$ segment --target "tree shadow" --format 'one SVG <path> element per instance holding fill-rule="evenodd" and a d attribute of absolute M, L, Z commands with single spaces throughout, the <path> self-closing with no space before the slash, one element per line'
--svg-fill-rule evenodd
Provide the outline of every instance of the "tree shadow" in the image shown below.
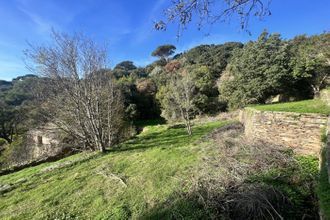
<path fill-rule="evenodd" d="M 180 126 L 176 127 L 170 127 L 165 131 L 161 131 L 153 132 L 149 134 L 138 136 L 135 138 L 118 145 L 118 147 L 111 149 L 107 150 L 107 152 L 116 152 L 133 151 L 144 150 L 152 148 L 176 148 L 184 146 L 191 144 L 207 133 L 205 128 L 201 127 L 193 127 L 193 135 L 191 136 L 188 135 L 185 129 Z"/>
<path fill-rule="evenodd" d="M 196 198 L 190 198 L 189 196 L 185 196 L 177 194 L 173 194 L 165 201 L 153 207 L 142 214 L 137 219 L 144 220 L 154 220 L 187 219 L 193 220 L 202 219 L 210 219 L 200 203 Z"/>
<path fill-rule="evenodd" d="M 289 201 L 284 193 L 270 185 L 258 184 L 244 184 L 240 186 L 232 186 L 223 190 L 215 188 L 211 191 L 205 192 L 202 188 L 190 193 L 174 193 L 165 201 L 151 208 L 142 214 L 138 219 L 154 220 L 177 219 L 212 219 L 251 220 L 266 220 L 271 219 L 275 220 L 288 219 L 320 219 L 316 208 L 311 206 L 307 207 L 301 204 L 300 206 Z M 206 195 L 210 196 L 208 199 Z"/>

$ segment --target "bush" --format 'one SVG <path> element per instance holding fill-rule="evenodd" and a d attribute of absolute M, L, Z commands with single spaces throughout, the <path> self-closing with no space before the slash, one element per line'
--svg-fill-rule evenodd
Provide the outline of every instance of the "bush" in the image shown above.
<path fill-rule="evenodd" d="M 324 148 L 321 155 L 323 163 L 321 164 L 321 168 L 320 175 L 317 188 L 317 193 L 318 199 L 319 197 L 321 211 L 325 218 L 323 219 L 330 219 L 330 186 L 328 174 L 327 169 L 327 165 L 325 162 L 326 155 L 326 151 Z"/>
<path fill-rule="evenodd" d="M 2 138 L 0 138 L 0 147 L 4 146 L 4 145 L 8 144 L 7 140 L 6 140 Z"/>
<path fill-rule="evenodd" d="M 318 209 L 317 200 L 315 197 L 315 186 L 318 173 L 318 162 L 317 158 L 310 156 L 305 156 L 295 157 L 291 149 L 260 141 L 249 141 L 242 134 L 242 127 L 238 124 L 223 127 L 207 137 L 207 140 L 213 140 L 212 144 L 209 143 L 203 146 L 203 155 L 201 164 L 197 175 L 194 179 L 189 196 L 195 198 L 197 203 L 201 204 L 210 217 L 216 219 L 300 219 L 304 216 L 308 216 L 313 219 L 318 217 Z"/>
<path fill-rule="evenodd" d="M 232 58 L 220 80 L 219 91 L 222 99 L 228 102 L 230 108 L 234 109 L 246 106 L 246 105 L 256 103 L 264 103 L 269 96 L 277 94 L 285 90 L 290 75 L 288 66 L 289 60 L 286 44 L 281 39 L 279 34 L 268 34 L 267 32 L 263 32 L 259 37 L 257 41 L 248 43 L 241 49 L 236 49 L 233 54 Z"/>
<path fill-rule="evenodd" d="M 14 138 L 13 142 L 9 144 L 7 148 L 3 151 L 1 159 L 2 168 L 4 168 L 17 164 L 26 162 L 30 160 L 31 160 L 31 151 L 30 147 L 26 144 L 26 139 L 22 136 L 18 136 Z"/>

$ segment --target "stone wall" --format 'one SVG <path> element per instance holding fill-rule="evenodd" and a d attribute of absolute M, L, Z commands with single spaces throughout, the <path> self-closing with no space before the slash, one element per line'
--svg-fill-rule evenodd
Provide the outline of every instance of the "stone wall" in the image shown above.
<path fill-rule="evenodd" d="M 255 139 L 260 139 L 285 146 L 293 148 L 295 152 L 302 154 L 308 154 L 319 155 L 322 144 L 321 139 L 322 131 L 325 131 L 328 117 L 324 115 L 306 113 L 306 114 L 297 113 L 279 112 L 261 111 L 250 108 L 246 108 L 240 112 L 240 120 L 245 126 L 245 135 L 250 138 Z"/>
<path fill-rule="evenodd" d="M 31 150 L 30 154 L 31 156 L 31 160 L 36 160 L 44 158 L 51 157 L 55 156 L 61 153 L 63 149 L 63 147 L 61 144 L 61 139 L 60 134 L 61 134 L 60 130 L 53 124 L 49 123 L 45 125 L 28 131 L 27 136 L 27 144 Z"/>
<path fill-rule="evenodd" d="M 321 100 L 322 100 L 330 106 L 330 89 L 324 89 L 323 91 L 322 89 L 320 96 Z"/>
<path fill-rule="evenodd" d="M 327 127 L 327 141 L 325 147 L 325 154 L 326 152 L 325 159 L 325 164 L 327 168 L 328 174 L 328 180 L 330 184 L 330 115 L 328 120 Z"/>
<path fill-rule="evenodd" d="M 9 155 L 0 165 L 0 175 L 13 172 L 27 167 L 39 164 L 43 162 L 50 161 L 62 158 L 73 153 L 73 151 L 68 144 L 63 143 L 64 137 L 63 132 L 59 129 L 52 123 L 48 123 L 44 125 L 30 130 L 25 134 L 27 135 L 22 136 L 21 141 L 17 142 L 15 146 L 13 151 Z M 7 147 L 11 147 L 8 144 Z"/>

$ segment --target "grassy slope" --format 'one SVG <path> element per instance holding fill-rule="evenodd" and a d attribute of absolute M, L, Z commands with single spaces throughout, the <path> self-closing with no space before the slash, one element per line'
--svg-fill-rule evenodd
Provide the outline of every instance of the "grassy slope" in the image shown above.
<path fill-rule="evenodd" d="M 320 176 L 319 183 L 317 188 L 317 192 L 320 202 L 320 206 L 322 211 L 326 218 L 326 219 L 330 219 L 330 188 L 329 179 L 327 171 L 327 166 L 324 162 L 321 166 Z M 323 159 L 323 163 L 325 160 L 325 149 L 322 154 Z"/>
<path fill-rule="evenodd" d="M 48 163 L 20 171 L 16 173 L 0 177 L 0 185 L 11 184 L 16 188 L 0 197 L 0 219 L 44 219 L 57 217 L 61 218 L 80 217 L 84 219 L 124 219 L 128 217 L 139 218 L 150 208 L 167 200 L 174 191 L 181 188 L 182 179 L 188 176 L 189 168 L 197 163 L 198 147 L 193 143 L 198 139 L 215 128 L 222 126 L 226 122 L 212 122 L 194 127 L 194 133 L 191 138 L 186 135 L 184 128 L 169 128 L 165 125 L 145 127 L 144 131 L 138 137 L 123 144 L 119 150 L 103 155 L 96 154 L 92 155 L 84 154 L 75 155 L 54 163 Z M 79 161 L 70 165 L 47 172 L 42 172 L 45 168 L 77 160 Z"/>
<path fill-rule="evenodd" d="M 291 102 L 274 104 L 252 106 L 250 106 L 258 110 L 265 111 L 279 111 L 287 112 L 308 113 L 317 113 L 330 115 L 330 107 L 325 104 L 325 103 L 318 99 L 314 99 L 312 100 L 307 100 L 295 102 Z"/>

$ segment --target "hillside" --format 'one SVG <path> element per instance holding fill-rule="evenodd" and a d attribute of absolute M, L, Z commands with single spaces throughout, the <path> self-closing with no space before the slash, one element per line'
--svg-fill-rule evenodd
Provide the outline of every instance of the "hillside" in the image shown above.
<path fill-rule="evenodd" d="M 328 11 L 324 1 L 289 2 L 285 5 L 281 1 L 261 0 L 225 0 L 199 1 L 195 0 L 149 1 L 101 1 L 81 0 L 78 5 L 73 1 L 35 1 L 18 0 L 14 1 L 0 1 L 3 31 L 0 40 L 0 220 L 71 220 L 76 219 L 117 220 L 284 220 L 313 219 L 330 220 L 330 32 L 328 28 Z M 258 25 L 256 20 L 265 20 Z"/>
<path fill-rule="evenodd" d="M 268 217 L 279 215 L 270 209 L 273 205 L 282 216 L 298 218 L 304 215 L 317 216 L 317 205 L 314 194 L 318 160 L 313 157 L 293 157 L 291 151 L 271 144 L 257 143 L 252 144 L 246 141 L 242 135 L 242 126 L 236 123 L 216 121 L 217 122 L 197 123 L 193 129 L 193 136 L 188 137 L 183 126 L 156 125 L 144 127 L 143 132 L 136 137 L 122 144 L 116 149 L 105 154 L 95 153 L 82 153 L 51 163 L 46 163 L 11 174 L 0 177 L 0 219 L 170 219 L 186 218 L 191 219 L 210 218 L 221 215 L 234 219 L 239 216 L 262 216 L 266 210 Z M 256 210 L 249 209 L 252 201 Z M 264 199 L 269 200 L 272 206 L 268 206 Z M 245 204 L 240 198 L 249 198 Z M 222 214 L 218 212 L 220 206 L 224 209 Z"/>
<path fill-rule="evenodd" d="M 179 183 L 187 176 L 190 167 L 195 164 L 198 152 L 197 146 L 192 143 L 215 128 L 225 125 L 226 121 L 198 125 L 194 130 L 194 134 L 191 138 L 187 136 L 184 128 L 173 128 L 169 129 L 167 125 L 151 126 L 145 127 L 143 132 L 136 138 L 121 145 L 119 149 L 105 155 L 97 154 L 78 154 L 53 163 L 47 163 L 20 171 L 10 175 L 0 177 L 0 182 L 2 194 L 0 201 L 0 219 L 40 219 L 60 217 L 81 216 L 85 218 L 99 219 L 106 218 L 124 219 L 130 216 L 136 218 L 141 215 L 149 208 L 158 203 L 164 202 L 175 190 L 181 187 Z M 3 191 L 7 186 L 8 192 Z"/>

